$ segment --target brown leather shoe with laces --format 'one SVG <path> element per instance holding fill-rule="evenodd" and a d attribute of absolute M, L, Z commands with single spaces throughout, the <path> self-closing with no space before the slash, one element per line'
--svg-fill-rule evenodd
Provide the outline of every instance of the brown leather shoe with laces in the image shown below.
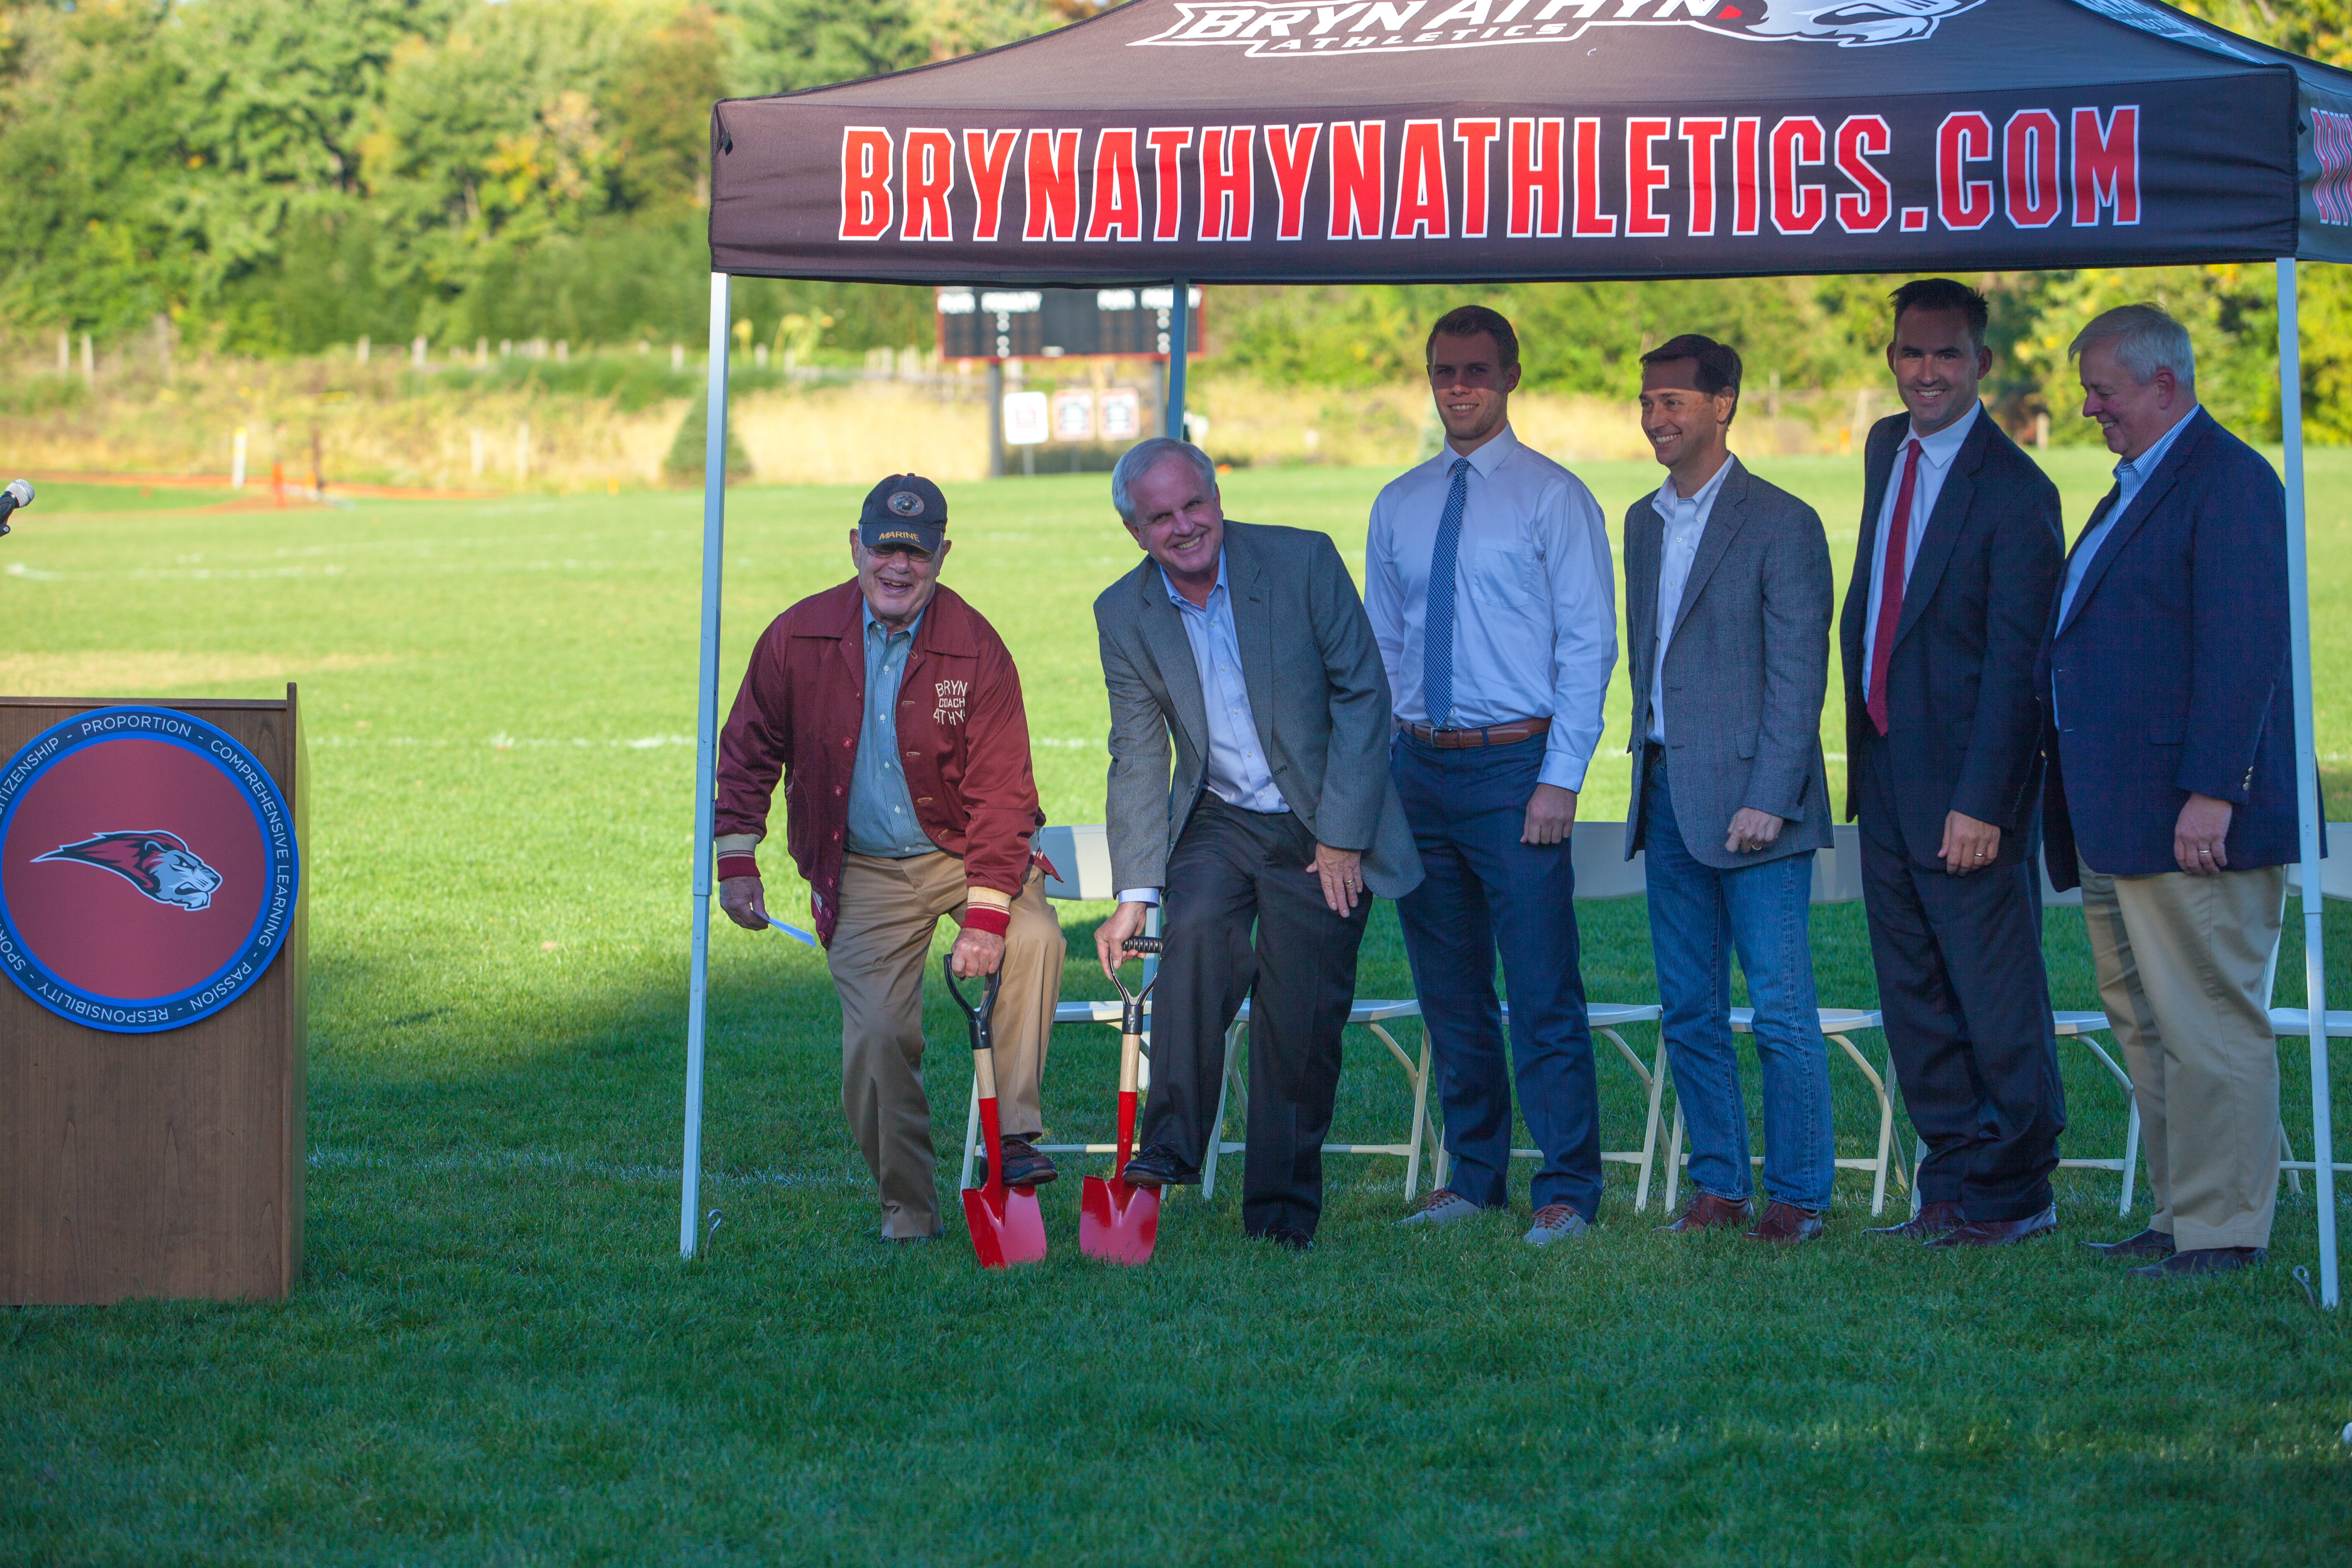
<path fill-rule="evenodd" d="M 1754 1228 L 1745 1233 L 1745 1239 L 1767 1244 L 1793 1245 L 1820 1239 L 1824 1230 L 1822 1215 L 1819 1211 L 1808 1211 L 1778 1199 L 1769 1203 L 1762 1218 Z"/>
<path fill-rule="evenodd" d="M 1926 1242 L 1966 1225 L 1963 1208 L 1958 1202 L 1938 1202 L 1925 1203 L 1916 1215 L 1903 1224 L 1891 1226 L 1867 1228 L 1861 1234 L 1874 1239 L 1891 1239 Z"/>
<path fill-rule="evenodd" d="M 1701 1191 L 1695 1191 L 1676 1218 L 1669 1224 L 1655 1228 L 1661 1232 L 1678 1234 L 1743 1226 L 1751 1218 L 1751 1205 L 1748 1200 L 1731 1200 Z"/>

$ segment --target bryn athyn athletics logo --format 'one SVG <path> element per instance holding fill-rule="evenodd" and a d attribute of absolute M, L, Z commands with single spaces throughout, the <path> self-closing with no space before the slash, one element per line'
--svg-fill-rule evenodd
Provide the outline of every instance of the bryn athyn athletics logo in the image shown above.
<path fill-rule="evenodd" d="M 1181 20 L 1137 46 L 1238 46 L 1251 58 L 1402 51 L 1572 41 L 1596 27 L 1686 26 L 1750 40 L 1821 42 L 1853 47 L 1920 40 L 1933 35 L 1941 20 L 1973 8 L 1983 0 L 1357 0 L 1353 3 L 1297 4 L 1268 0 L 1176 0 Z"/>
<path fill-rule="evenodd" d="M 136 1034 L 177 1028 L 228 1005 L 265 973 L 284 944 L 296 910 L 299 868 L 290 813 L 276 783 L 241 743 L 204 720 L 173 710 L 126 707 L 85 711 L 35 738 L 0 770 L 0 971 L 50 1012 L 104 1031 Z"/>

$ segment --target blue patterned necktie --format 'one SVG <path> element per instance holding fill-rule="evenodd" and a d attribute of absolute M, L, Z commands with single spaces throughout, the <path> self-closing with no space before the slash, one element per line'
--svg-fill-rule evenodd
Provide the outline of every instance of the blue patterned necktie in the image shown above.
<path fill-rule="evenodd" d="M 1466 500 L 1466 476 L 1471 465 L 1468 458 L 1457 458 L 1451 467 L 1452 482 L 1435 539 L 1430 574 L 1425 624 L 1423 684 L 1427 722 L 1434 728 L 1445 728 L 1453 708 L 1453 677 L 1455 604 L 1459 542 Z"/>

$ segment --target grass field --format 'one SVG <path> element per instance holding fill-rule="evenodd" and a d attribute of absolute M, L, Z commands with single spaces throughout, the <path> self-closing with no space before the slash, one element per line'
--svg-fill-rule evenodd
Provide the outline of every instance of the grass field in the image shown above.
<path fill-rule="evenodd" d="M 1792 1255 L 1653 1236 L 1618 1165 L 1594 1237 L 1538 1254 L 1505 1222 L 1403 1235 L 1399 1163 L 1336 1158 L 1320 1249 L 1303 1258 L 1240 1241 L 1234 1193 L 1171 1198 L 1150 1268 L 1112 1273 L 1076 1255 L 1076 1171 L 1045 1194 L 1053 1258 L 1017 1277 L 982 1277 L 959 1237 L 912 1250 L 876 1243 L 869 1185 L 837 1112 L 837 1013 L 820 960 L 778 937 L 715 932 L 706 1194 L 727 1219 L 705 1261 L 676 1255 L 699 503 L 687 493 L 200 515 L 207 499 L 56 486 L 0 547 L 0 689 L 169 697 L 264 695 L 299 680 L 316 790 L 308 857 L 313 975 L 307 1273 L 289 1301 L 0 1311 L 0 1563 L 2305 1563 L 2352 1561 L 2352 1341 L 2290 1278 L 2315 1251 L 2312 1198 L 2283 1193 L 2273 1266 L 2200 1288 L 2146 1292 L 2074 1252 L 2072 1239 L 2121 1234 L 2111 1175 L 2063 1174 L 2061 1241 L 1981 1258 L 1866 1245 L 1866 1188 L 1843 1175 L 1829 1242 Z M 1100 820 L 1104 710 L 1087 605 L 1135 558 L 1096 475 L 957 487 L 953 582 L 992 616 L 1022 662 L 1047 812 L 1058 822 Z M 854 489 L 736 493 L 728 550 L 727 691 L 757 630 L 793 599 L 843 577 Z M 2352 749 L 2352 452 L 2313 461 L 2321 747 L 2334 763 Z M 1354 555 L 1378 472 L 1290 469 L 1232 475 L 1233 515 L 1328 528 Z M 1116 1039 L 1063 1030 L 1045 1083 L 1053 1132 L 1108 1133 Z M 1580 906 L 1594 997 L 1654 996 L 1643 910 L 1633 900 Z M 1821 506 L 1843 577 L 1860 496 L 1855 463 L 1790 458 L 1760 467 Z M 1874 1000 L 1859 906 L 1814 912 L 1822 1001 Z M 1401 1077 L 1358 1038 L 1343 1081 L 1340 1132 L 1386 1135 L 1406 1114 Z M 2074 1155 L 2120 1145 L 2121 1098 L 2080 1049 L 2064 1047 Z M 941 998 L 930 1011 L 940 1145 L 953 1147 L 968 1082 L 961 1026 Z M 2058 1005 L 2096 1005 L 2078 914 L 2053 912 L 2047 940 Z M 1622 815 L 1622 671 L 1583 812 Z M 1365 951 L 1366 993 L 1407 993 L 1394 916 L 1380 908 Z M 1082 951 L 1100 908 L 1066 907 L 1066 996 L 1108 994 Z M 2105 483 L 2095 454 L 2053 456 L 2073 531 Z M 1874 1123 L 1855 1074 L 1835 1064 L 1841 1152 L 1862 1152 Z M 1639 1137 L 1632 1076 L 1603 1061 L 1605 1142 Z M 1656 470 L 1602 464 L 1588 473 L 1614 521 Z M 2307 1149 L 2307 1075 L 2286 1053 L 2287 1126 Z M 779 912 L 806 909 L 775 853 L 766 866 Z M 2301 965 L 2288 961 L 2278 1000 L 2300 1003 Z M 2352 973 L 2340 921 L 2332 972 Z"/>

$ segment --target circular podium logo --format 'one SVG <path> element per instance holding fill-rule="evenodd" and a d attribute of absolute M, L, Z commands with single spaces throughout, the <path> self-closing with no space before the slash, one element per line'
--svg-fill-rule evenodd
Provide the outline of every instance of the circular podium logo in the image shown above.
<path fill-rule="evenodd" d="M 229 1005 L 264 973 L 283 945 L 294 914 L 299 868 L 290 814 L 275 781 L 239 742 L 194 715 L 162 708 L 120 707 L 89 710 L 50 729 L 19 751 L 0 773 L 0 971 L 50 1012 L 101 1031 L 144 1034 L 181 1027 Z"/>

